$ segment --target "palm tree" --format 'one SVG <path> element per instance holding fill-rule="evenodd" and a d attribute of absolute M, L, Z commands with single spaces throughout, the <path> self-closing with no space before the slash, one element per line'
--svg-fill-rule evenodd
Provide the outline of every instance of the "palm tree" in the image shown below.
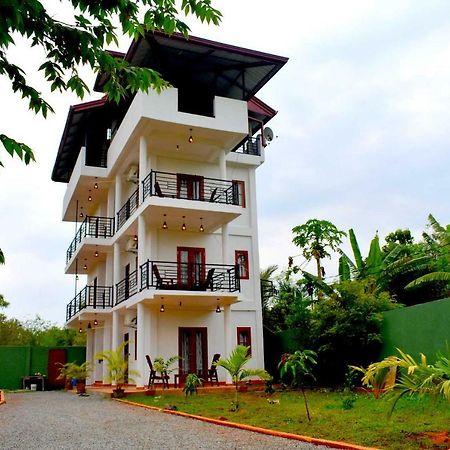
<path fill-rule="evenodd" d="M 216 365 L 225 369 L 231 377 L 235 388 L 235 393 L 234 410 L 239 409 L 239 399 L 238 395 L 240 382 L 249 377 L 258 377 L 263 380 L 271 380 L 272 378 L 266 370 L 262 369 L 243 368 L 250 361 L 251 357 L 249 353 L 250 347 L 239 345 L 233 349 L 228 358 L 221 358 L 217 361 Z"/>

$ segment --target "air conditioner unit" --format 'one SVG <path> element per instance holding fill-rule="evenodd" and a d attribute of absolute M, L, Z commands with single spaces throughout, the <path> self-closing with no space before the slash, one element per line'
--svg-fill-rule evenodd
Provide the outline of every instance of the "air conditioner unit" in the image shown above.
<path fill-rule="evenodd" d="M 129 252 L 133 253 L 137 253 L 138 247 L 138 242 L 133 238 L 129 238 L 126 243 L 126 251 Z"/>
<path fill-rule="evenodd" d="M 127 174 L 126 180 L 130 182 L 135 183 L 137 184 L 139 180 L 139 171 L 137 166 L 133 165 L 129 167 Z"/>

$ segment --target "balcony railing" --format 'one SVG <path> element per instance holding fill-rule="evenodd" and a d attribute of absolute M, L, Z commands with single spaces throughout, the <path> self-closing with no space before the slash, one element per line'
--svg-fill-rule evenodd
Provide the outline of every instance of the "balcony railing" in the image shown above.
<path fill-rule="evenodd" d="M 114 218 L 94 216 L 86 216 L 86 217 L 77 231 L 75 236 L 66 253 L 66 264 L 69 262 L 84 237 L 101 238 L 108 238 L 114 236 Z"/>
<path fill-rule="evenodd" d="M 138 187 L 131 195 L 126 202 L 122 207 L 117 214 L 117 231 L 123 226 L 128 219 L 137 209 L 139 205 L 139 192 Z"/>
<path fill-rule="evenodd" d="M 158 289 L 177 290 L 200 291 L 224 291 L 231 292 L 240 291 L 240 283 L 239 270 L 238 266 L 232 265 L 204 264 L 158 261 L 151 261 L 149 260 L 140 266 L 141 276 L 141 290 L 147 289 L 151 287 Z"/>
<path fill-rule="evenodd" d="M 260 282 L 261 292 L 261 296 L 262 304 L 267 304 L 268 301 L 274 296 L 276 292 L 272 281 L 270 280 L 265 280 L 261 279 Z"/>
<path fill-rule="evenodd" d="M 132 296 L 137 293 L 138 289 L 137 276 L 137 270 L 135 270 L 122 280 L 116 284 L 116 305 L 126 300 Z"/>
<path fill-rule="evenodd" d="M 142 182 L 144 200 L 150 196 L 155 196 L 168 198 L 194 200 L 199 201 L 237 205 L 242 206 L 242 202 L 239 193 L 239 188 L 237 183 L 229 180 L 224 180 L 205 177 L 196 175 L 180 174 L 156 171 L 151 171 Z"/>
<path fill-rule="evenodd" d="M 68 320 L 80 311 L 86 308 L 101 309 L 111 308 L 113 306 L 112 291 L 112 286 L 87 286 L 81 290 L 71 302 L 66 306 L 66 322 Z"/>
<path fill-rule="evenodd" d="M 235 149 L 233 151 L 237 153 L 241 153 L 251 155 L 257 156 L 261 156 L 260 146 L 260 142 L 259 138 L 249 137 L 244 143 Z"/>

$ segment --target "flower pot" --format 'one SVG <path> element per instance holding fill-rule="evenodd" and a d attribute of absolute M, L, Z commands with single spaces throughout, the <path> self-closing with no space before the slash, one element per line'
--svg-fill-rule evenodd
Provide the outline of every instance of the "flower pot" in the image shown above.
<path fill-rule="evenodd" d="M 86 387 L 85 381 L 77 381 L 77 386 L 76 384 L 78 394 L 82 394 L 86 392 L 85 385 Z"/>
<path fill-rule="evenodd" d="M 66 391 L 68 391 L 72 389 L 72 385 L 71 380 L 66 378 L 65 380 L 65 384 L 64 387 Z"/>

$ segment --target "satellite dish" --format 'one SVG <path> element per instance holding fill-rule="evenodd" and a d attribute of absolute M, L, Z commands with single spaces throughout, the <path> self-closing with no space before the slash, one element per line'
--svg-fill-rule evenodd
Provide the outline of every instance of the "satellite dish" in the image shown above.
<path fill-rule="evenodd" d="M 264 130 L 264 136 L 267 141 L 270 142 L 273 140 L 274 136 L 274 134 L 271 128 L 267 127 L 265 127 Z"/>

